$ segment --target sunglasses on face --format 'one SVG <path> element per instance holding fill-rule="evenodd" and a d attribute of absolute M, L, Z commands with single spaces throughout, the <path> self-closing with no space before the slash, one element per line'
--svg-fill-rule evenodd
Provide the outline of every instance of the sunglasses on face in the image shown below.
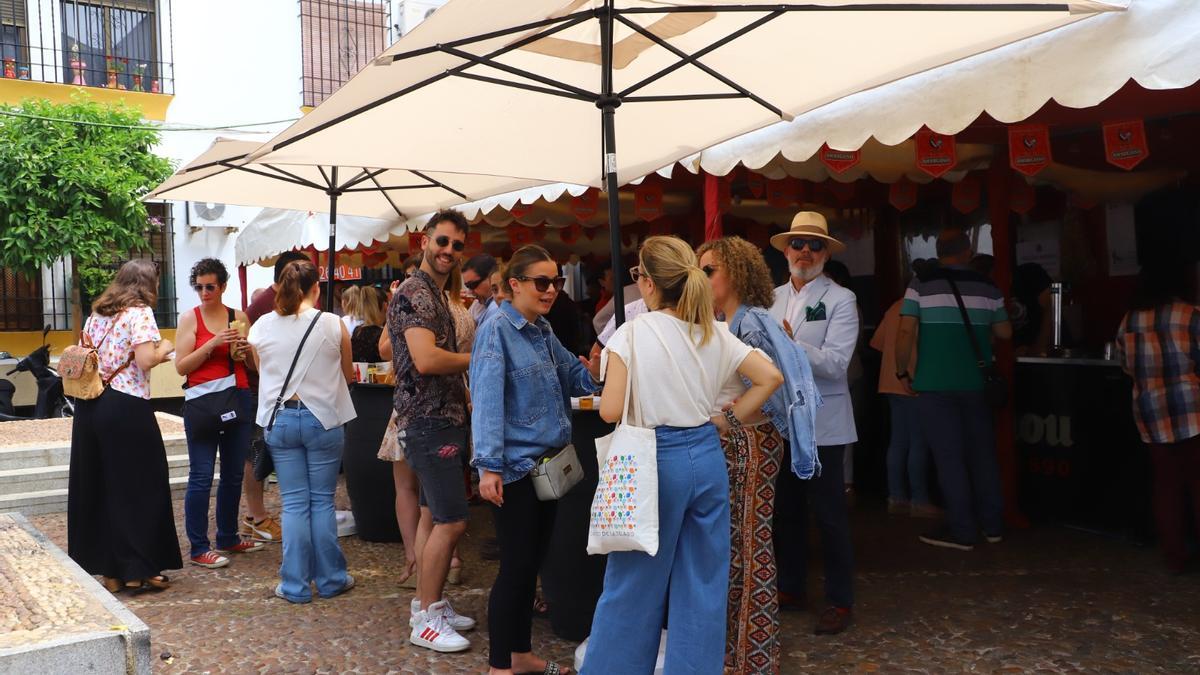
<path fill-rule="evenodd" d="M 556 291 L 561 291 L 565 284 L 565 277 L 553 277 L 555 278 L 541 276 L 537 277 L 520 276 L 516 278 L 521 282 L 532 281 L 537 292 L 542 293 L 547 292 L 552 284 Z"/>
<path fill-rule="evenodd" d="M 709 264 L 711 265 L 706 265 L 701 268 L 707 277 L 711 278 L 717 269 L 719 269 L 719 265 L 713 264 Z"/>
<path fill-rule="evenodd" d="M 217 284 L 194 284 L 193 287 L 194 291 L 198 293 L 205 292 L 215 292 L 221 287 Z"/>
<path fill-rule="evenodd" d="M 465 242 L 461 240 L 452 240 L 448 235 L 441 235 L 433 239 L 435 244 L 438 248 L 444 248 L 452 244 L 452 247 L 455 252 L 462 252 L 465 248 Z"/>
<path fill-rule="evenodd" d="M 794 238 L 789 241 L 789 247 L 795 251 L 801 251 L 807 246 L 811 252 L 818 253 L 824 250 L 826 246 L 826 242 L 822 239 L 816 238 Z"/>
<path fill-rule="evenodd" d="M 464 287 L 469 290 L 473 291 L 484 281 L 482 278 L 478 278 L 471 281 L 464 282 Z"/>

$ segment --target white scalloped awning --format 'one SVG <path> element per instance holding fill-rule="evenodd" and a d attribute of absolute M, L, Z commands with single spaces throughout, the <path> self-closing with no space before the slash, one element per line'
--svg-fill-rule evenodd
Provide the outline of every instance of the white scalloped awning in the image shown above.
<path fill-rule="evenodd" d="M 841 150 L 860 149 L 871 137 L 885 145 L 902 144 L 925 124 L 938 133 L 957 134 L 985 112 L 1000 122 L 1013 123 L 1030 117 L 1051 99 L 1066 107 L 1081 108 L 1096 106 L 1131 80 L 1148 89 L 1184 88 L 1200 80 L 1200 3 L 1196 0 L 1133 0 L 1126 11 L 1104 14 L 840 99 L 795 118 L 725 141 L 679 162 L 690 170 L 725 176 L 740 163 L 753 170 L 768 166 L 780 156 L 795 163 L 810 159 L 824 143 Z"/>
<path fill-rule="evenodd" d="M 328 214 L 275 208 L 265 208 L 241 230 L 235 244 L 235 257 L 238 265 L 249 265 L 273 258 L 286 250 L 313 248 L 319 251 L 327 251 L 329 234 Z M 338 215 L 337 245 L 339 250 L 366 248 L 406 235 L 408 230 L 400 219 L 386 220 L 356 216 Z"/>

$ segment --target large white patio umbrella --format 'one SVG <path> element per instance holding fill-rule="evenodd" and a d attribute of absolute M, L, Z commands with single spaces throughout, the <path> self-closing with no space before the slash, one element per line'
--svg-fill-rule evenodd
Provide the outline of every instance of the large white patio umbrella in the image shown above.
<path fill-rule="evenodd" d="M 372 218 L 404 221 L 419 214 L 516 188 L 529 187 L 537 182 L 500 177 L 391 169 L 379 169 L 325 162 L 282 166 L 267 162 L 250 162 L 247 157 L 262 146 L 256 142 L 219 138 L 205 152 L 147 195 L 144 200 L 186 200 L 329 213 L 329 252 L 325 308 L 332 309 L 338 213 Z"/>
<path fill-rule="evenodd" d="M 728 0 L 524 0 L 505 4 L 490 0 L 453 0 L 382 54 L 330 98 L 253 154 L 256 160 L 277 165 L 327 162 L 341 165 L 416 168 L 430 172 L 496 175 L 606 187 L 614 263 L 620 257 L 617 186 L 717 143 L 824 105 L 830 101 L 1085 18 L 1098 12 L 1124 8 L 1129 0 L 954 2 L 946 0 L 816 0 L 750 4 Z M 618 160 L 616 114 L 621 109 L 621 154 Z M 618 288 L 616 307 L 621 320 L 623 302 Z"/>

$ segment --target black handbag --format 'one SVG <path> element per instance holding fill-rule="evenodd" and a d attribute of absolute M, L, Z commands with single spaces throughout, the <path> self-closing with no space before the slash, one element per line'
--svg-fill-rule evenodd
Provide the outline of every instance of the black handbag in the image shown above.
<path fill-rule="evenodd" d="M 971 347 L 984 382 L 983 392 L 986 400 L 993 408 L 1003 408 L 1008 404 L 1009 390 L 1008 383 L 995 370 L 992 364 L 988 363 L 984 359 L 961 295 L 959 289 L 950 275 L 946 274 L 944 278 L 948 281 L 960 311 Z"/>
<path fill-rule="evenodd" d="M 304 345 L 323 312 L 319 310 L 317 314 L 309 325 L 300 342 L 274 404 L 269 422 L 262 434 L 262 438 L 257 440 L 252 445 L 253 472 L 255 480 L 262 482 L 274 471 L 274 463 L 267 440 L 270 436 L 279 410 L 283 404 L 283 396 L 293 374 Z"/>
<path fill-rule="evenodd" d="M 189 387 L 185 386 L 185 402 L 183 408 L 183 416 L 190 432 L 206 436 L 218 434 L 232 429 L 241 423 L 241 403 L 238 393 L 235 362 L 229 349 L 229 376 Z M 228 319 L 231 323 L 235 318 L 234 310 L 228 308 Z M 206 391 L 212 388 L 212 391 L 196 394 L 197 390 Z"/>

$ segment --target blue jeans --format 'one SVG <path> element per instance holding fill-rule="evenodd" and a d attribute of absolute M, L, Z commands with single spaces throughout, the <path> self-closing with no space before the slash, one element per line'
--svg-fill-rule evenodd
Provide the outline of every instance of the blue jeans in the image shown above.
<path fill-rule="evenodd" d="M 888 477 L 888 497 L 895 501 L 909 501 L 918 505 L 929 505 L 928 474 L 929 450 L 919 417 L 916 397 L 887 394 L 891 413 L 891 432 L 886 458 Z"/>
<path fill-rule="evenodd" d="M 694 428 L 656 428 L 659 495 L 659 551 L 654 557 L 642 552 L 617 552 L 609 554 L 603 592 L 596 610 L 583 669 L 585 674 L 605 675 L 616 673 L 635 675 L 653 673 L 668 608 L 670 617 L 664 673 L 671 675 L 678 673 L 722 673 L 724 661 L 727 598 L 730 557 L 729 485 L 724 456 L 714 427 L 709 424 Z"/>
<path fill-rule="evenodd" d="M 308 408 L 283 408 L 278 413 L 273 430 L 267 439 L 278 479 L 282 506 L 282 560 L 280 571 L 282 594 L 291 602 L 308 602 L 312 597 L 310 583 L 315 583 L 318 594 L 325 598 L 338 594 L 348 581 L 346 562 L 338 542 L 334 497 L 343 444 L 343 427 L 326 430 Z"/>
<path fill-rule="evenodd" d="M 184 421 L 190 466 L 184 504 L 186 533 L 190 543 L 190 556 L 194 557 L 211 550 L 208 534 L 209 504 L 216 460 L 220 457 L 220 482 L 217 489 L 216 505 L 217 549 L 225 549 L 238 543 L 238 516 L 245 461 L 252 433 L 256 406 L 255 398 L 249 390 L 239 390 L 237 394 L 239 401 L 238 413 L 240 422 L 229 431 L 213 433 L 200 433 Z"/>
<path fill-rule="evenodd" d="M 993 411 L 980 391 L 944 391 L 940 392 L 921 392 L 917 398 L 920 420 L 932 451 L 946 507 L 946 524 L 954 537 L 965 544 L 977 542 L 981 527 L 988 535 L 1000 535 L 1003 529 L 1002 499 L 995 445 Z"/>

